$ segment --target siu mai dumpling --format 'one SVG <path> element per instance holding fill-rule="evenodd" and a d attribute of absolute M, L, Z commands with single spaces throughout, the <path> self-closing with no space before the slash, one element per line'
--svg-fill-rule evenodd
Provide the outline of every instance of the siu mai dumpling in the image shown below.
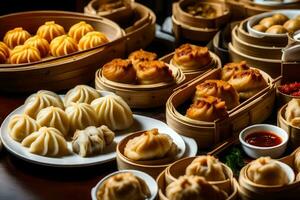
<path fill-rule="evenodd" d="M 224 172 L 223 167 L 220 161 L 214 157 L 213 156 L 205 155 L 204 156 L 200 156 L 194 159 L 190 165 L 186 168 L 186 175 L 193 175 L 200 176 L 204 177 L 207 181 L 221 181 L 226 180 L 226 176 Z"/>
<path fill-rule="evenodd" d="M 49 43 L 55 38 L 59 36 L 64 35 L 65 33 L 64 27 L 63 27 L 60 25 L 55 23 L 55 21 L 48 21 L 43 25 L 41 25 L 38 29 L 36 34 L 42 38 L 46 39 Z"/>
<path fill-rule="evenodd" d="M 50 44 L 50 51 L 51 55 L 55 57 L 67 55 L 75 52 L 78 51 L 78 47 L 76 41 L 71 37 L 66 35 L 62 35 L 53 39 Z"/>
<path fill-rule="evenodd" d="M 90 104 L 93 100 L 98 98 L 100 97 L 100 93 L 95 89 L 89 86 L 85 85 L 77 85 L 77 86 L 67 92 L 64 99 L 64 104 L 66 107 L 70 105 L 72 102 L 75 103 L 85 103 Z"/>
<path fill-rule="evenodd" d="M 84 21 L 82 21 L 80 22 L 75 24 L 70 28 L 68 33 L 69 35 L 70 36 L 78 43 L 81 38 L 86 34 L 89 32 L 94 31 L 94 28 L 89 24 Z"/>
<path fill-rule="evenodd" d="M 300 128 L 300 99 L 293 98 L 287 105 L 285 113 L 285 118 L 288 123 L 292 125 Z"/>
<path fill-rule="evenodd" d="M 9 61 L 12 64 L 18 64 L 27 63 L 36 62 L 41 60 L 41 56 L 39 50 L 33 46 L 27 45 L 23 44 L 25 45 L 20 45 L 15 47 L 11 52 L 10 54 Z"/>
<path fill-rule="evenodd" d="M 89 32 L 80 39 L 78 44 L 79 50 L 85 50 L 99 46 L 109 42 L 109 40 L 105 34 L 101 32 L 97 31 L 91 31 L 93 32 Z"/>
<path fill-rule="evenodd" d="M 106 95 L 108 96 L 101 97 L 92 101 L 91 105 L 94 110 L 96 111 L 97 119 L 99 123 L 99 124 L 108 126 L 111 130 L 123 130 L 129 128 L 133 123 L 133 115 L 131 110 L 127 103 L 120 97 L 116 95 Z"/>
<path fill-rule="evenodd" d="M 106 180 L 97 192 L 97 199 L 100 200 L 145 200 L 149 198 L 150 198 L 151 194 L 149 189 L 146 183 L 140 178 L 136 176 L 135 176 L 131 173 L 119 173 L 115 175 L 114 175 Z"/>
<path fill-rule="evenodd" d="M 235 73 L 247 70 L 251 69 L 250 68 L 246 63 L 245 61 L 241 61 L 240 63 L 229 63 L 227 64 L 222 68 L 221 79 L 225 81 L 228 81 Z"/>
<path fill-rule="evenodd" d="M 227 109 L 229 110 L 239 105 L 239 96 L 237 92 L 234 88 L 233 86 L 226 82 L 221 80 L 207 80 L 202 83 L 197 85 L 195 94 L 194 98 L 194 102 L 203 97 L 210 96 L 218 97 L 224 101 L 225 101 Z"/>
<path fill-rule="evenodd" d="M 157 59 L 157 54 L 152 52 L 142 50 L 142 49 L 135 51 L 130 54 L 128 58 L 130 60 L 131 60 L 134 65 L 135 65 L 140 62 L 147 61 L 153 61 Z"/>
<path fill-rule="evenodd" d="M 31 37 L 30 33 L 25 30 L 22 27 L 18 27 L 8 31 L 5 35 L 3 39 L 3 42 L 6 43 L 7 46 L 12 49 L 17 46 L 19 45 L 23 45 L 26 40 Z"/>
<path fill-rule="evenodd" d="M 73 138 L 72 143 L 72 147 L 73 151 L 83 157 L 91 156 L 92 155 L 101 154 L 107 146 L 111 144 L 113 142 L 115 135 L 107 126 L 102 125 L 101 127 L 90 126 L 83 130 L 77 130 L 74 135 Z"/>
<path fill-rule="evenodd" d="M 28 147 L 30 152 L 36 154 L 43 156 L 52 156 L 56 157 L 63 156 L 68 154 L 67 143 L 65 139 L 60 131 L 54 128 L 50 127 L 43 127 L 38 130 L 38 131 L 34 132 L 28 136 L 22 141 L 22 145 L 26 147 Z"/>
<path fill-rule="evenodd" d="M 25 41 L 27 42 L 23 43 L 26 45 L 32 46 L 38 49 L 42 58 L 46 57 L 47 56 L 48 56 L 50 48 L 50 46 L 47 40 L 43 38 L 41 38 L 41 37 L 37 35 L 32 37 Z"/>
<path fill-rule="evenodd" d="M 198 176 L 181 176 L 176 180 L 169 184 L 166 189 L 166 197 L 170 200 L 224 200 L 228 197 L 227 193 L 217 187 L 210 184 L 202 177 Z"/>
<path fill-rule="evenodd" d="M 6 63 L 6 62 L 9 57 L 10 53 L 10 49 L 9 48 L 5 43 L 1 42 L 0 43 L 0 64 Z"/>
<path fill-rule="evenodd" d="M 269 157 L 261 157 L 250 163 L 250 165 L 246 173 L 247 173 L 248 178 L 252 181 L 257 184 L 273 186 L 274 185 L 286 185 L 289 183 L 289 179 L 287 174 L 283 168 L 276 162 L 280 162 L 279 161 L 273 160 Z"/>

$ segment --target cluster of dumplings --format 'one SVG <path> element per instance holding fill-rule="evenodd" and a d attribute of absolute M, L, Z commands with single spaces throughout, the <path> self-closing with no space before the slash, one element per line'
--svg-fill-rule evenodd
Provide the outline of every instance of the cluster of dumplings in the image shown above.
<path fill-rule="evenodd" d="M 300 128 L 300 99 L 293 98 L 290 102 L 288 102 L 285 113 L 285 118 L 286 120 L 289 124 L 298 128 Z"/>
<path fill-rule="evenodd" d="M 71 26 L 68 32 L 66 32 L 64 27 L 52 21 L 48 21 L 37 29 L 38 30 L 33 37 L 27 30 L 25 30 L 21 27 L 17 27 L 7 32 L 4 37 L 2 42 L 0 42 L 0 64 L 4 63 L 17 64 L 36 62 L 50 56 L 56 57 L 63 56 L 73 53 L 79 50 L 86 50 L 109 42 L 108 38 L 101 32 L 97 31 L 89 24 L 84 21 L 78 23 Z"/>
<path fill-rule="evenodd" d="M 11 116 L 8 126 L 9 133 L 12 139 L 21 143 L 23 146 L 28 147 L 30 152 L 36 154 L 46 156 L 63 156 L 68 154 L 67 144 L 67 140 L 71 139 L 73 151 L 83 157 L 89 156 L 102 153 L 106 146 L 112 143 L 115 135 L 113 131 L 127 129 L 133 124 L 133 116 L 129 107 L 121 97 L 114 95 L 109 95 L 102 97 L 98 91 L 86 85 L 78 85 L 67 93 L 63 100 L 56 93 L 49 91 L 41 90 L 27 98 L 24 107 L 24 113 Z"/>
<path fill-rule="evenodd" d="M 300 29 L 300 16 L 295 17 L 294 19 L 289 19 L 286 15 L 279 13 L 277 13 L 273 15 L 274 16 L 264 18 L 261 20 L 260 20 L 258 24 L 252 27 L 254 29 L 258 31 L 273 34 L 293 33 Z"/>
<path fill-rule="evenodd" d="M 196 16 L 210 19 L 213 18 L 217 17 L 217 10 L 212 5 L 205 3 L 197 1 L 192 1 L 187 7 L 186 5 L 185 11 L 190 14 L 194 16 Z"/>
<path fill-rule="evenodd" d="M 230 63 L 224 66 L 221 73 L 221 80 L 207 80 L 197 85 L 195 94 L 193 98 L 193 102 L 186 112 L 187 117 L 195 120 L 211 122 L 217 119 L 227 117 L 228 113 L 227 111 L 232 109 L 240 104 L 240 101 L 245 100 L 250 98 L 267 86 L 267 82 L 259 71 L 259 70 L 248 67 L 244 61 L 239 63 Z"/>
<path fill-rule="evenodd" d="M 128 59 L 114 59 L 108 63 L 105 64 L 102 69 L 102 75 L 108 80 L 120 83 L 131 84 L 135 84 L 146 85 L 160 83 L 166 83 L 174 81 L 174 78 L 172 72 L 169 68 L 167 64 L 162 61 L 156 60 L 157 56 L 155 53 L 149 52 L 143 50 L 139 50 L 134 52 L 129 55 Z"/>

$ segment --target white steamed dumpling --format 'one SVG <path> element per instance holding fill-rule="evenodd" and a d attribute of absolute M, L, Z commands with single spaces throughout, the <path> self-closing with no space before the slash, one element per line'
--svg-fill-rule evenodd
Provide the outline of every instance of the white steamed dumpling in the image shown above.
<path fill-rule="evenodd" d="M 79 85 L 73 88 L 74 89 L 69 90 L 65 96 L 64 100 L 64 104 L 66 107 L 70 105 L 72 102 L 77 103 L 86 103 L 90 104 L 93 100 L 100 97 L 100 93 L 95 89 L 89 86 L 85 85 Z"/>

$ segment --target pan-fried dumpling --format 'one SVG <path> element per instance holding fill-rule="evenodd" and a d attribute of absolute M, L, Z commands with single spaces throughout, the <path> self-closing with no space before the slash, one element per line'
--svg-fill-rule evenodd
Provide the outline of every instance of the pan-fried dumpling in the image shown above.
<path fill-rule="evenodd" d="M 10 49 L 9 48 L 5 43 L 1 42 L 0 43 L 0 64 L 2 64 L 6 62 L 9 57 L 10 53 Z"/>
<path fill-rule="evenodd" d="M 45 24 L 39 27 L 36 34 L 45 39 L 50 43 L 53 39 L 57 37 L 65 34 L 65 32 L 64 28 L 60 25 L 55 23 L 55 21 L 46 21 Z"/>
<path fill-rule="evenodd" d="M 134 160 L 151 160 L 158 159 L 166 157 L 174 157 L 177 155 L 178 151 L 177 145 L 175 144 L 170 136 L 166 134 L 160 134 L 157 129 L 151 129 L 153 130 L 146 131 L 139 136 L 136 137 L 128 141 L 124 149 L 124 155 L 128 158 Z"/>
<path fill-rule="evenodd" d="M 9 61 L 12 64 L 18 64 L 27 63 L 36 62 L 41 60 L 41 56 L 39 50 L 33 46 L 27 45 L 23 44 L 25 45 L 20 45 L 15 47 L 11 52 L 10 54 Z"/>
<path fill-rule="evenodd" d="M 67 137 L 68 136 L 69 128 L 69 120 L 65 112 L 61 108 L 57 107 L 50 106 L 39 111 L 36 118 L 38 124 L 43 127 L 43 126 L 56 128 L 57 129 L 62 133 L 64 137 Z"/>
<path fill-rule="evenodd" d="M 191 119 L 202 121 L 212 122 L 216 120 L 217 119 L 222 118 L 228 116 L 227 110 L 225 105 L 225 101 L 223 101 L 220 99 L 216 97 L 210 96 L 206 96 L 208 97 L 203 97 L 193 103 L 187 111 L 186 116 Z"/>
<path fill-rule="evenodd" d="M 25 104 L 24 113 L 35 119 L 38 112 L 44 108 L 51 106 L 58 107 L 62 109 L 64 109 L 64 106 L 62 101 L 60 97 L 55 93 L 50 91 L 45 90 L 41 90 L 31 95 L 26 99 Z"/>
<path fill-rule="evenodd" d="M 73 25 L 69 30 L 68 34 L 77 42 L 79 42 L 79 41 L 83 36 L 89 32 L 94 31 L 94 28 L 89 24 L 84 21 L 80 21 L 80 22 Z"/>
<path fill-rule="evenodd" d="M 32 133 L 36 131 L 40 128 L 40 125 L 33 119 L 27 115 L 25 114 L 18 114 L 13 116 L 12 116 L 9 122 L 8 127 L 9 134 L 12 138 L 13 139 L 19 142 L 20 142 L 26 137 Z"/>
<path fill-rule="evenodd" d="M 104 33 L 102 33 L 98 31 L 91 31 L 93 32 L 89 32 L 80 39 L 78 44 L 79 50 L 85 50 L 96 47 L 109 42 L 109 40 Z"/>
<path fill-rule="evenodd" d="M 295 98 L 293 98 L 287 105 L 285 113 L 285 118 L 288 123 L 294 126 L 299 127 L 300 127 L 300 100 Z"/>
<path fill-rule="evenodd" d="M 136 176 L 135 176 L 131 173 L 119 173 L 115 175 L 114 175 L 106 180 L 97 192 L 97 199 L 100 200 L 144 200 L 150 198 L 151 194 L 149 189 L 146 183 L 140 178 Z"/>
<path fill-rule="evenodd" d="M 98 124 L 97 116 L 95 111 L 93 108 L 93 107 L 86 103 L 71 103 L 71 105 L 67 107 L 65 111 L 68 117 L 70 124 L 70 131 L 72 134 L 73 135 L 76 130 L 82 130 L 89 126 L 97 126 Z"/>
<path fill-rule="evenodd" d="M 60 131 L 52 127 L 43 127 L 38 130 L 38 131 L 34 132 L 28 136 L 22 141 L 22 145 L 29 148 L 29 151 L 32 153 L 44 156 L 53 156 L 57 157 L 62 156 L 68 154 L 67 143 L 65 139 Z"/>
<path fill-rule="evenodd" d="M 202 97 L 208 96 L 212 96 L 217 97 L 225 101 L 227 109 L 229 110 L 239 105 L 239 96 L 237 92 L 233 87 L 233 86 L 226 82 L 221 80 L 206 80 L 206 81 L 196 86 L 196 92 L 194 97 L 194 101 L 196 101 Z"/>
<path fill-rule="evenodd" d="M 224 200 L 228 197 L 227 193 L 217 187 L 210 184 L 202 177 L 198 176 L 181 176 L 176 180 L 168 185 L 166 189 L 166 197 L 170 200 L 220 200 Z"/>
<path fill-rule="evenodd" d="M 31 37 L 30 33 L 25 30 L 21 27 L 18 27 L 8 31 L 5 35 L 3 39 L 3 42 L 7 44 L 8 47 L 12 49 L 17 46 L 19 45 L 23 45 L 26 40 Z"/>
<path fill-rule="evenodd" d="M 241 61 L 240 63 L 229 63 L 224 66 L 222 70 L 221 77 L 222 80 L 227 81 L 232 77 L 235 73 L 243 71 L 248 70 L 250 69 L 249 65 L 248 67 L 245 61 Z"/>
<path fill-rule="evenodd" d="M 109 145 L 113 142 L 115 134 L 108 127 L 104 125 L 100 127 L 90 126 L 83 130 L 77 130 L 74 135 L 73 137 L 72 144 L 73 151 L 83 157 L 86 157 L 91 155 L 100 154 L 104 151 L 105 147 Z"/>
<path fill-rule="evenodd" d="M 289 183 L 289 179 L 287 174 L 283 168 L 277 163 L 278 161 L 273 160 L 269 157 L 261 157 L 250 163 L 250 165 L 246 173 L 247 173 L 248 178 L 252 181 L 257 184 L 266 185 L 271 185 L 269 186 L 276 185 L 286 185 Z"/>
<path fill-rule="evenodd" d="M 50 46 L 47 40 L 43 38 L 41 38 L 41 37 L 37 35 L 32 37 L 25 41 L 27 42 L 23 43 L 26 45 L 32 46 L 38 49 L 42 58 L 46 57 L 49 54 Z"/>
<path fill-rule="evenodd" d="M 186 168 L 186 175 L 195 175 L 204 177 L 207 181 L 221 181 L 226 179 L 226 176 L 224 172 L 223 167 L 220 161 L 214 157 L 212 156 L 206 155 L 202 155 L 204 156 L 200 156 L 194 159 L 190 165 Z"/>
<path fill-rule="evenodd" d="M 211 57 L 209 51 L 207 47 L 202 47 L 194 45 L 188 44 L 184 44 L 175 50 L 175 53 L 173 57 L 173 61 L 176 66 L 182 69 L 186 70 L 190 70 L 199 69 L 204 67 L 211 63 L 212 58 Z"/>
<path fill-rule="evenodd" d="M 99 124 L 108 126 L 111 130 L 121 130 L 129 128 L 133 123 L 133 116 L 132 112 L 130 108 L 127 104 L 121 97 L 114 95 L 106 95 L 108 96 L 101 97 L 92 101 L 91 105 L 94 109 L 96 111 L 97 117 Z"/>
<path fill-rule="evenodd" d="M 157 59 L 157 54 L 152 52 L 145 51 L 141 49 L 136 51 L 135 51 L 130 54 L 128 58 L 128 59 L 132 61 L 133 65 L 135 65 L 140 62 L 147 61 L 153 61 Z"/>
<path fill-rule="evenodd" d="M 295 159 L 294 164 L 296 171 L 300 173 L 300 150 L 298 151 L 297 151 L 295 155 Z"/>
<path fill-rule="evenodd" d="M 263 89 L 268 85 L 266 81 L 259 71 L 260 70 L 254 69 L 249 69 L 249 70 L 238 72 L 235 73 L 228 82 L 230 84 L 237 90 L 241 99 L 247 99 L 253 96 L 257 93 Z"/>
<path fill-rule="evenodd" d="M 78 46 L 75 40 L 71 37 L 67 35 L 62 35 L 53 39 L 50 44 L 50 51 L 51 55 L 56 57 L 61 56 L 67 55 L 75 52 L 78 51 Z"/>
<path fill-rule="evenodd" d="M 98 98 L 100 97 L 100 93 L 95 89 L 89 86 L 85 85 L 77 85 L 77 86 L 67 92 L 64 99 L 64 104 L 66 107 L 70 105 L 72 102 L 77 103 L 85 103 L 90 104 L 93 100 Z"/>

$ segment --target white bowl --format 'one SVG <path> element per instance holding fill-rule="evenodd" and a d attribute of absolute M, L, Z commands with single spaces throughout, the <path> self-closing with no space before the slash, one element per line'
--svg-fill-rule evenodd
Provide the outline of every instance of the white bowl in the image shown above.
<path fill-rule="evenodd" d="M 149 189 L 151 194 L 151 197 L 146 200 L 155 200 L 158 193 L 158 187 L 156 182 L 152 177 L 145 173 L 140 171 L 134 170 L 121 170 L 116 172 L 115 172 L 108 175 L 98 182 L 98 183 L 93 189 L 92 187 L 91 194 L 92 200 L 97 200 L 97 192 L 102 184 L 109 178 L 117 174 L 122 173 L 131 173 L 136 176 L 140 178 L 145 182 Z"/>
<path fill-rule="evenodd" d="M 286 131 L 279 127 L 273 125 L 265 124 L 255 124 L 257 125 L 253 125 L 246 128 L 240 132 L 239 139 L 242 145 L 242 147 L 246 154 L 252 158 L 258 158 L 264 156 L 269 156 L 272 158 L 277 158 L 281 156 L 285 151 L 287 146 L 287 144 L 289 137 Z M 282 142 L 278 145 L 270 147 L 263 147 L 255 146 L 250 144 L 245 141 L 246 136 L 257 131 L 269 131 L 275 134 L 281 138 Z"/>

